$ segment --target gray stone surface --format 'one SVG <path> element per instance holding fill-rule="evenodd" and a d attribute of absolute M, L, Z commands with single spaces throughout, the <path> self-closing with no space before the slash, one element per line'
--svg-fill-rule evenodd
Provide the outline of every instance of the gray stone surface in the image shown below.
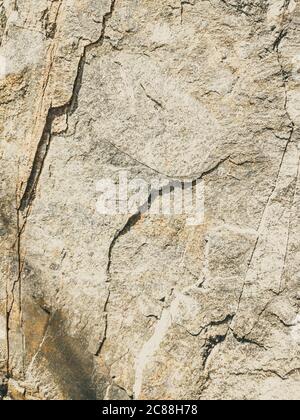
<path fill-rule="evenodd" d="M 161 2 L 146 0 L 73 0 L 0 0 L 0 250 L 0 373 L 0 397 L 16 399 L 296 399 L 300 398 L 300 288 L 300 219 L 299 140 L 300 114 L 300 4 L 294 0 L 170 0 Z M 98 195 L 95 185 L 101 178 L 117 179 L 119 171 L 127 171 L 129 179 L 202 179 L 205 184 L 205 223 L 190 227 L 185 216 L 123 215 L 99 215 L 96 210 Z"/>

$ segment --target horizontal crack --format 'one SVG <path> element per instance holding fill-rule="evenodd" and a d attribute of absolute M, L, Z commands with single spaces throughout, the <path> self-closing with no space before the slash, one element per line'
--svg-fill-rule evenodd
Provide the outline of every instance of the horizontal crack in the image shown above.
<path fill-rule="evenodd" d="M 141 219 L 143 214 L 147 213 L 157 198 L 165 194 L 168 194 L 175 189 L 183 189 L 181 190 L 192 188 L 196 186 L 198 182 L 202 180 L 206 176 L 212 173 L 218 169 L 225 162 L 231 158 L 228 155 L 227 157 L 218 162 L 215 166 L 204 172 L 196 178 L 188 182 L 186 182 L 179 180 L 171 180 L 167 185 L 157 189 L 152 189 L 149 195 L 147 200 L 137 211 L 137 212 L 130 216 L 126 223 L 121 229 L 117 231 L 113 238 L 109 247 L 108 256 L 108 260 L 107 271 L 108 279 L 110 279 L 110 271 L 113 249 L 119 238 L 127 234 Z"/>
<path fill-rule="evenodd" d="M 254 340 L 244 337 L 240 337 L 235 333 L 233 333 L 233 336 L 238 343 L 245 345 L 249 344 L 250 345 L 254 345 L 262 349 L 267 350 L 267 348 L 263 345 L 259 343 Z"/>

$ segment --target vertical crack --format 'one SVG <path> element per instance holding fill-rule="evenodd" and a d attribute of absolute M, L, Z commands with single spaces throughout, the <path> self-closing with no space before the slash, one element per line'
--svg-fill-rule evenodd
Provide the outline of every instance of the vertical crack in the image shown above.
<path fill-rule="evenodd" d="M 99 356 L 100 356 L 102 349 L 105 343 L 107 338 L 108 324 L 108 307 L 111 295 L 111 292 L 110 287 L 109 285 L 108 290 L 107 298 L 106 300 L 103 311 L 104 315 L 104 329 L 102 338 L 100 342 L 99 347 L 95 355 L 98 357 Z"/>
<path fill-rule="evenodd" d="M 267 211 L 272 198 L 277 186 L 284 162 L 289 146 L 292 141 L 293 136 L 295 128 L 295 124 L 288 110 L 288 79 L 280 51 L 280 45 L 283 39 L 287 36 L 291 22 L 292 22 L 292 18 L 289 18 L 289 22 L 287 24 L 280 32 L 278 36 L 273 44 L 273 51 L 275 51 L 280 69 L 280 72 L 282 77 L 284 92 L 284 110 L 288 119 L 290 123 L 290 129 L 289 136 L 286 142 L 280 163 L 278 173 L 265 208 L 262 215 L 258 230 L 258 236 L 256 241 L 254 247 L 250 260 L 248 264 L 248 268 L 242 288 L 235 317 L 229 327 L 229 329 L 233 330 L 234 321 L 239 311 L 242 301 L 246 285 L 248 273 L 252 266 L 253 261 L 256 253 L 257 247 L 259 243 L 260 237 L 261 232 Z M 282 18 L 282 26 L 284 26 L 287 18 L 288 9 L 290 4 L 290 0 L 285 0 L 282 7 L 283 11 Z"/>
<path fill-rule="evenodd" d="M 194 6 L 195 4 L 195 0 L 180 0 L 180 14 L 181 24 L 183 24 L 184 10 L 184 6 L 186 5 L 190 5 Z"/>
<path fill-rule="evenodd" d="M 105 34 L 108 21 L 112 16 L 115 8 L 116 0 L 112 0 L 109 12 L 108 12 L 103 16 L 101 33 L 99 38 L 94 42 L 84 47 L 83 53 L 79 61 L 76 78 L 74 82 L 72 94 L 70 100 L 64 105 L 57 107 L 51 107 L 48 111 L 44 128 L 41 138 L 38 144 L 31 172 L 27 182 L 27 184 L 18 209 L 23 212 L 31 205 L 34 200 L 40 177 L 42 173 L 45 161 L 47 157 L 51 143 L 52 137 L 52 128 L 54 120 L 58 117 L 66 116 L 68 121 L 69 116 L 73 114 L 78 109 L 78 99 L 81 88 L 87 54 L 94 48 L 102 46 L 105 40 Z"/>
<path fill-rule="evenodd" d="M 7 396 L 8 392 L 8 385 L 6 381 L 5 380 L 1 380 L 3 381 L 0 381 L 0 400 L 2 400 Z"/>
<path fill-rule="evenodd" d="M 16 215 L 17 231 L 17 236 L 15 244 L 17 257 L 17 275 L 14 281 L 10 290 L 7 284 L 6 291 L 6 340 L 7 354 L 6 369 L 7 377 L 10 377 L 11 373 L 10 362 L 10 331 L 11 327 L 10 325 L 11 317 L 14 307 L 16 303 L 16 293 L 17 295 L 17 301 L 19 317 L 19 324 L 22 335 L 22 357 L 24 356 L 25 344 L 25 338 L 23 332 L 23 324 L 22 301 L 22 275 L 24 263 L 21 256 L 21 234 L 22 230 L 20 227 L 20 213 L 17 207 Z M 18 202 L 18 196 L 16 193 L 16 205 Z M 24 370 L 24 359 L 23 361 L 23 372 Z"/>
<path fill-rule="evenodd" d="M 224 335 L 216 335 L 218 336 L 209 337 L 206 341 L 204 348 L 204 350 L 202 355 L 203 359 L 203 369 L 206 370 L 209 359 L 215 348 L 223 343 L 226 339 L 229 330 L 226 331 L 228 332 Z"/>
<path fill-rule="evenodd" d="M 179 180 L 169 180 L 168 184 L 160 188 L 152 189 L 147 199 L 144 204 L 140 206 L 136 212 L 128 218 L 124 225 L 115 234 L 110 244 L 108 251 L 106 274 L 107 274 L 108 292 L 107 300 L 104 307 L 105 319 L 104 335 L 100 342 L 99 349 L 95 355 L 99 356 L 107 338 L 109 315 L 107 311 L 111 294 L 111 268 L 113 252 L 118 240 L 129 232 L 141 219 L 143 214 L 147 213 L 150 209 L 155 200 L 165 194 L 170 194 L 170 189 L 174 190 L 177 188 L 183 189 L 190 188 L 194 188 L 200 180 L 201 180 L 206 176 L 214 172 L 232 156 L 229 155 L 222 159 L 213 166 L 187 183 L 185 179 Z M 136 394 L 139 394 L 140 382 L 136 387 Z"/>
<path fill-rule="evenodd" d="M 22 241 L 22 236 L 25 230 L 27 221 L 36 193 L 39 182 L 50 147 L 52 138 L 52 127 L 55 119 L 65 115 L 67 119 L 75 112 L 78 107 L 78 99 L 81 88 L 87 54 L 94 48 L 102 46 L 105 40 L 105 34 L 108 21 L 112 16 L 115 8 L 116 0 L 112 0 L 109 11 L 103 15 L 101 32 L 99 38 L 94 42 L 85 46 L 78 65 L 76 77 L 74 81 L 72 94 L 70 100 L 65 104 L 61 106 L 49 108 L 42 135 L 38 144 L 31 170 L 23 195 L 19 201 L 17 197 L 17 233 L 16 246 L 18 270 L 17 277 L 12 286 L 11 290 L 7 290 L 6 319 L 6 333 L 7 359 L 6 368 L 8 377 L 11 373 L 10 360 L 10 326 L 12 313 L 16 300 L 16 288 L 19 287 L 18 298 L 21 331 L 23 326 L 22 305 L 22 286 L 21 281 L 24 263 L 21 256 Z M 23 356 L 24 354 L 24 334 L 22 334 Z M 11 295 L 11 302 L 9 302 L 9 295 Z M 20 220 L 24 220 L 22 226 Z"/>
<path fill-rule="evenodd" d="M 281 41 L 283 40 L 288 33 L 289 26 L 292 20 L 291 19 L 287 27 L 281 30 L 279 35 L 273 45 L 273 50 L 277 53 L 277 58 L 281 73 L 284 87 L 284 107 L 287 117 L 290 122 L 290 132 L 281 159 L 277 176 L 263 212 L 258 229 L 258 235 L 256 240 L 249 260 L 248 267 L 242 287 L 238 302 L 236 311 L 229 325 L 227 332 L 224 337 L 218 337 L 217 343 L 211 343 L 214 349 L 219 343 L 219 338 L 221 343 L 225 341 L 230 331 L 234 332 L 234 322 L 239 312 L 244 294 L 245 291 L 248 273 L 252 266 L 253 262 L 259 242 L 262 228 L 267 210 L 271 201 L 279 179 L 286 154 L 289 146 L 292 140 L 295 128 L 295 124 L 288 111 L 288 83 L 287 74 L 284 67 L 279 49 Z M 241 343 L 250 343 L 255 344 L 265 349 L 265 347 L 259 343 L 255 343 L 245 337 L 239 337 L 237 334 L 233 333 L 234 338 Z M 282 25 L 284 23 L 290 2 L 290 0 L 285 0 L 283 7 Z M 209 355 L 213 349 L 211 350 L 209 345 L 208 351 L 210 351 Z"/>

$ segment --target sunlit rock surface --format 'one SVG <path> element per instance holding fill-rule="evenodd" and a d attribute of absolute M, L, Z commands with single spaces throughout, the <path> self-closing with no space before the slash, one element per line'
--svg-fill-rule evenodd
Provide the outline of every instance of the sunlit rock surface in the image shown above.
<path fill-rule="evenodd" d="M 100 399 L 248 399 L 300 399 L 300 195 L 299 162 L 300 92 L 300 3 L 294 0 L 172 0 L 166 1 L 134 0 L 0 0 L 0 183 L 0 399 Z M 205 187 L 204 219 L 200 225 L 188 224 L 186 215 L 116 214 L 101 215 L 97 210 L 97 182 L 102 179 L 117 180 L 120 172 L 126 173 L 130 182 L 141 179 L 150 184 L 152 179 L 177 180 L 202 180 Z"/>

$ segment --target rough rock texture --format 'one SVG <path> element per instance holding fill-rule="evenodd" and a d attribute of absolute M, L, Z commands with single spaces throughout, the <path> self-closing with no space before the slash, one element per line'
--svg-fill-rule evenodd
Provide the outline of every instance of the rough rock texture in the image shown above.
<path fill-rule="evenodd" d="M 0 0 L 0 158 L 0 275 L 0 398 L 23 399 L 300 399 L 300 181 L 299 177 L 300 89 L 300 1 L 293 0 L 87 0 Z M 128 171 L 130 179 L 142 178 L 148 181 L 161 175 L 170 179 L 201 178 L 205 181 L 205 222 L 199 226 L 188 226 L 184 216 L 156 217 L 148 215 L 124 216 L 102 216 L 96 212 L 96 180 L 117 177 L 120 170 Z"/>

